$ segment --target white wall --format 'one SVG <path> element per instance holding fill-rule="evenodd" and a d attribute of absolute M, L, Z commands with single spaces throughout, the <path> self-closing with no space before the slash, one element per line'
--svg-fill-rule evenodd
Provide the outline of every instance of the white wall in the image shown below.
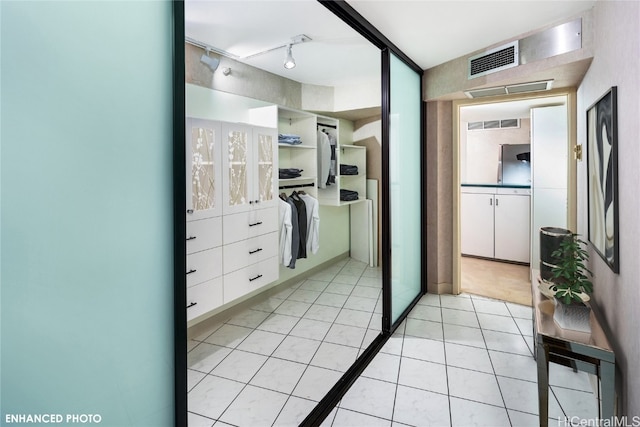
<path fill-rule="evenodd" d="M 578 118 L 578 142 L 586 146 L 586 109 L 612 86 L 618 86 L 618 114 L 619 180 L 620 274 L 615 275 L 596 253 L 590 248 L 590 266 L 594 273 L 594 300 L 604 313 L 608 326 L 613 332 L 612 343 L 615 347 L 617 363 L 621 374 L 623 414 L 630 416 L 640 416 L 640 365 L 637 359 L 640 352 L 640 335 L 637 328 L 640 323 L 640 264 L 638 260 L 640 253 L 640 176 L 637 171 L 640 160 L 640 105 L 639 101 L 640 89 L 639 79 L 640 73 L 640 3 L 635 1 L 597 1 L 594 10 L 594 59 L 577 92 Z M 587 237 L 587 194 L 586 161 L 578 163 L 578 232 Z"/>
<path fill-rule="evenodd" d="M 461 182 L 479 184 L 497 184 L 498 168 L 498 162 L 501 144 L 525 144 L 530 143 L 530 119 L 520 119 L 520 128 L 494 129 L 467 131 L 467 122 L 460 122 L 460 142 Z"/>

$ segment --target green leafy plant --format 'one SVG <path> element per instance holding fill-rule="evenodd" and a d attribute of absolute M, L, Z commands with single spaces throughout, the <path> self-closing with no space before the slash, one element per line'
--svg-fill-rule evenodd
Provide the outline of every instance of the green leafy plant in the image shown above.
<path fill-rule="evenodd" d="M 565 304 L 580 303 L 584 301 L 581 295 L 593 293 L 593 285 L 589 278 L 593 276 L 592 272 L 586 268 L 585 263 L 589 260 L 589 255 L 583 246 L 587 244 L 580 239 L 578 234 L 573 233 L 565 238 L 561 243 L 558 249 L 551 254 L 555 261 L 555 265 L 552 269 L 553 278 L 551 280 L 554 284 L 550 287 L 555 293 L 555 297 L 561 302 Z"/>

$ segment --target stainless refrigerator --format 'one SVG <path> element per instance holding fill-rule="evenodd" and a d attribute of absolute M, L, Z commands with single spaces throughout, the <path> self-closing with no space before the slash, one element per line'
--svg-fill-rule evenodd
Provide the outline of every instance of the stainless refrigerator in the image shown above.
<path fill-rule="evenodd" d="M 502 185 L 521 185 L 526 186 L 531 185 L 530 148 L 530 144 L 502 144 L 500 148 L 500 153 L 498 173 L 498 183 Z"/>

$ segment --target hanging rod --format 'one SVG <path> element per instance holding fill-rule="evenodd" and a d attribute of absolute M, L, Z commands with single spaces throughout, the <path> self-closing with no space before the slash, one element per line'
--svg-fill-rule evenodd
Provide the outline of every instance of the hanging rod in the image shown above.
<path fill-rule="evenodd" d="M 279 189 L 290 189 L 306 187 L 312 187 L 316 185 L 313 183 L 306 183 L 308 184 L 290 185 L 279 186 Z"/>
<path fill-rule="evenodd" d="M 337 125 L 331 125 L 318 123 L 317 126 L 318 127 L 326 127 L 330 128 L 337 129 Z"/>

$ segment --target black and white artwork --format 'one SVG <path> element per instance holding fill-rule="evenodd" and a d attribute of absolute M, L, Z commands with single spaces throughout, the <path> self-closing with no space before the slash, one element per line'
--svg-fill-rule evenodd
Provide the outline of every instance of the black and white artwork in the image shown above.
<path fill-rule="evenodd" d="M 617 167 L 617 88 L 613 87 L 587 110 L 587 163 L 588 185 L 588 238 L 598 253 L 615 273 L 619 273 L 618 235 L 618 190 Z"/>

